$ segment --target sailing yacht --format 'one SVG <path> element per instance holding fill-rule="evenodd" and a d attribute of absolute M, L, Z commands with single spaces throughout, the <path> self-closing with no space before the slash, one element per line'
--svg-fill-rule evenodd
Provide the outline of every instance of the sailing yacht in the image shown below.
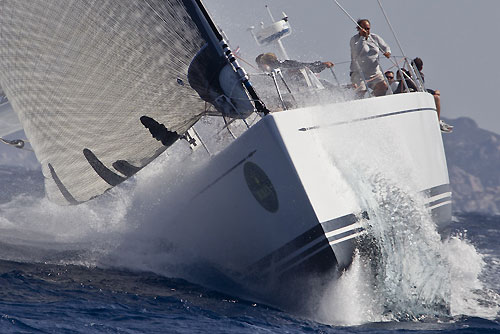
<path fill-rule="evenodd" d="M 20 121 L 42 167 L 47 195 L 51 201 L 64 205 L 76 205 L 91 200 L 131 177 L 179 140 L 201 140 L 188 131 L 206 114 L 241 120 L 257 114 L 259 119 L 225 149 L 212 157 L 189 184 L 190 189 L 181 200 L 189 209 L 163 213 L 162 199 L 156 208 L 161 216 L 174 218 L 182 232 L 174 242 L 188 248 L 243 282 L 291 281 L 334 271 L 339 272 L 350 265 L 355 249 L 362 247 L 371 224 L 378 222 L 373 204 L 364 198 L 374 178 L 391 184 L 405 179 L 404 194 L 420 200 L 439 231 L 444 231 L 451 220 L 451 195 L 445 156 L 433 96 L 424 92 L 351 100 L 298 104 L 290 108 L 284 103 L 275 108 L 258 94 L 266 89 L 255 85 L 240 65 L 200 0 L 144 0 L 110 1 L 54 0 L 43 1 L 18 0 L 0 2 L 0 83 Z"/>

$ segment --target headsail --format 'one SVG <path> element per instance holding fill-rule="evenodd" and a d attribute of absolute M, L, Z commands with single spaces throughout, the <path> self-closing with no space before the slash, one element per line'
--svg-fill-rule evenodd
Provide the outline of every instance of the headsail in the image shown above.
<path fill-rule="evenodd" d="M 188 72 L 192 59 L 207 42 L 206 32 L 202 30 L 193 9 L 194 0 L 129 0 L 125 1 L 107 0 L 18 0 L 14 1 L 0 1 L 0 82 L 20 120 L 41 164 L 46 180 L 46 190 L 51 199 L 60 203 L 77 203 L 91 199 L 124 180 L 151 161 L 167 148 L 161 141 L 155 139 L 148 128 L 140 121 L 143 116 L 152 119 L 174 136 L 182 134 L 196 122 L 204 110 L 205 103 L 189 83 Z"/>

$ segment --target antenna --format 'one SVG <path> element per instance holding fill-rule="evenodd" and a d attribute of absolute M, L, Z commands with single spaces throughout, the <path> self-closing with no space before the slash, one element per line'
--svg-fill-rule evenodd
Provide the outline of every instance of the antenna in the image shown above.
<path fill-rule="evenodd" d="M 271 19 L 271 22 L 274 22 L 275 21 L 271 11 L 268 5 L 265 5 L 265 9 L 266 8 Z"/>

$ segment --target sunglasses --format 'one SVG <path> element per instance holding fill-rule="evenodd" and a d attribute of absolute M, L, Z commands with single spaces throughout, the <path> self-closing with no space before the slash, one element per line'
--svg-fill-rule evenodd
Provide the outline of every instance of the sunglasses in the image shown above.
<path fill-rule="evenodd" d="M 387 76 L 387 79 L 394 79 L 394 77 L 392 76 Z"/>

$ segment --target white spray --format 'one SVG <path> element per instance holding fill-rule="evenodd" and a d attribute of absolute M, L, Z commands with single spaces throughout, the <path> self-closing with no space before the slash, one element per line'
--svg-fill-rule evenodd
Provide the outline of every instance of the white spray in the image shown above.
<path fill-rule="evenodd" d="M 320 321 L 333 324 L 352 325 L 376 321 L 440 319 L 459 314 L 478 315 L 487 318 L 495 318 L 499 310 L 498 296 L 490 291 L 487 298 L 484 294 L 484 287 L 478 278 L 484 262 L 471 244 L 457 237 L 442 241 L 425 203 L 424 195 L 413 190 L 412 177 L 401 172 L 406 166 L 397 165 L 394 161 L 413 161 L 409 159 L 398 159 L 408 153 L 394 148 L 397 143 L 379 142 L 376 150 L 370 151 L 365 147 L 373 147 L 373 143 L 366 142 L 367 138 L 377 138 L 382 131 L 385 138 L 390 138 L 391 128 L 356 129 L 356 124 L 350 124 L 346 140 L 329 146 L 327 154 L 359 197 L 360 207 L 365 208 L 370 218 L 365 227 L 368 233 L 359 240 L 359 249 L 352 264 L 338 280 L 332 282 L 321 300 L 317 317 Z M 322 132 L 318 130 L 317 143 L 322 144 Z M 367 135 L 367 130 L 375 133 Z"/>

